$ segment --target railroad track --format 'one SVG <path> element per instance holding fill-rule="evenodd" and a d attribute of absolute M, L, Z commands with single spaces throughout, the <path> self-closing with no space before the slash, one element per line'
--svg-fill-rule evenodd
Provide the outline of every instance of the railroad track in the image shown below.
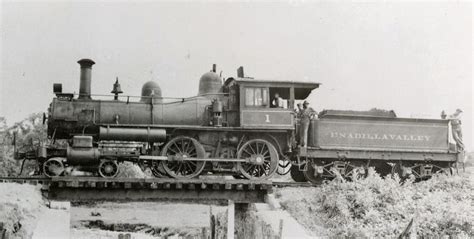
<path fill-rule="evenodd" d="M 204 202 L 215 201 L 227 202 L 231 200 L 237 203 L 260 203 L 265 202 L 266 195 L 272 193 L 275 188 L 288 187 L 309 187 L 314 186 L 309 183 L 283 182 L 274 182 L 266 180 L 225 179 L 212 177 L 206 178 L 180 180 L 169 178 L 115 178 L 111 179 L 98 177 L 56 177 L 52 178 L 40 177 L 0 177 L 0 183 L 5 182 L 10 182 L 23 184 L 42 185 L 41 190 L 44 196 L 50 200 L 83 201 L 135 201 L 158 200 L 187 200 Z"/>
<path fill-rule="evenodd" d="M 5 182 L 11 182 L 27 184 L 50 184 L 53 182 L 60 182 L 63 180 L 69 182 L 69 184 L 87 183 L 91 182 L 124 183 L 156 182 L 161 183 L 170 184 L 177 183 L 177 184 L 181 183 L 190 184 L 188 183 L 196 184 L 205 183 L 211 184 L 216 183 L 212 180 L 206 179 L 176 180 L 177 179 L 145 179 L 125 178 L 121 178 L 107 179 L 96 177 L 59 177 L 54 179 L 40 176 L 28 176 L 26 177 L 0 177 L 0 183 Z M 266 185 L 270 184 L 274 187 L 280 188 L 285 187 L 314 187 L 318 186 L 307 182 L 295 182 L 263 181 Z M 227 182 L 233 184 L 261 184 L 262 181 L 242 180 L 222 180 L 223 185 Z"/>
<path fill-rule="evenodd" d="M 47 183 L 51 181 L 51 178 L 44 177 L 38 176 L 32 176 L 28 177 L 0 177 L 0 183 L 5 183 L 9 182 L 34 184 L 38 184 Z"/>

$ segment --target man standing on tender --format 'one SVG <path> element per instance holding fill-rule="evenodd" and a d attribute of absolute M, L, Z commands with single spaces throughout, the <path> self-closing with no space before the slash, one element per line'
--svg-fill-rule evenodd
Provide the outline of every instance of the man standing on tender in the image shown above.
<path fill-rule="evenodd" d="M 464 146 L 462 136 L 462 132 L 460 116 L 463 111 L 461 109 L 457 109 L 453 114 L 448 117 L 448 118 L 450 121 L 452 129 L 452 135 L 457 145 L 458 151 L 462 151 L 464 150 Z"/>
<path fill-rule="evenodd" d="M 300 146 L 305 147 L 307 147 L 308 133 L 309 126 L 311 119 L 313 119 L 317 113 L 315 110 L 310 107 L 309 108 L 309 103 L 305 100 L 303 104 L 303 109 L 301 110 L 299 114 L 301 118 L 300 136 L 300 140 L 299 142 Z"/>

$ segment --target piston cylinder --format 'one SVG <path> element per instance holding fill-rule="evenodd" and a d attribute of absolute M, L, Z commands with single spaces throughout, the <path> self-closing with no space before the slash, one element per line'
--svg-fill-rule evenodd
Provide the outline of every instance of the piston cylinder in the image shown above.
<path fill-rule="evenodd" d="M 99 133 L 99 138 L 102 140 L 132 141 L 147 142 L 161 142 L 165 141 L 166 137 L 166 129 L 144 128 L 134 128 L 112 127 L 105 127 L 101 126 Z"/>
<path fill-rule="evenodd" d="M 100 152 L 99 152 L 98 148 L 80 148 L 68 147 L 67 150 L 67 163 L 71 165 L 88 165 L 97 164 L 100 156 Z"/>
<path fill-rule="evenodd" d="M 67 163 L 73 165 L 88 165 L 97 164 L 100 156 L 100 153 L 98 149 L 93 147 L 93 140 L 91 136 L 74 136 L 72 146 L 68 146 L 67 151 Z"/>

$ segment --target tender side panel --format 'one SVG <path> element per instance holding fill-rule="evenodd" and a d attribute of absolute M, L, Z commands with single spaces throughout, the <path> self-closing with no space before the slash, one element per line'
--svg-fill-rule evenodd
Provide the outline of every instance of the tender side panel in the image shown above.
<path fill-rule="evenodd" d="M 349 118 L 323 119 L 312 121 L 310 146 L 322 149 L 370 150 L 373 151 L 391 151 L 414 152 L 438 152 L 436 153 L 448 152 L 449 148 L 448 139 L 448 122 L 443 120 L 423 120 L 403 119 L 399 118 L 393 119 L 386 119 L 382 118 L 378 119 Z"/>

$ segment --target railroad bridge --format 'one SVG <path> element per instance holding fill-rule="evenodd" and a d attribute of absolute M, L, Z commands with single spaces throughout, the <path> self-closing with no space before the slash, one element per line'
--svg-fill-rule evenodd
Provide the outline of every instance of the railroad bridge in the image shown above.
<path fill-rule="evenodd" d="M 185 180 L 167 179 L 131 179 L 127 178 L 119 179 L 89 178 L 76 178 L 53 178 L 47 185 L 46 189 L 48 198 L 54 200 L 80 201 L 87 200 L 112 200 L 135 201 L 173 199 L 201 201 L 223 201 L 231 200 L 237 203 L 248 203 L 263 202 L 266 194 L 272 192 L 272 181 L 266 181 L 233 180 L 211 179 L 189 179 Z"/>
<path fill-rule="evenodd" d="M 120 201 L 124 202 L 141 201 L 189 201 L 195 203 L 228 205 L 228 217 L 227 238 L 234 238 L 234 232 L 235 224 L 240 224 L 251 203 L 262 203 L 268 201 L 268 195 L 273 191 L 273 187 L 290 186 L 310 186 L 310 184 L 286 183 L 279 183 L 266 180 L 241 180 L 237 179 L 227 180 L 220 178 L 205 178 L 180 180 L 176 179 L 168 179 L 152 178 L 148 179 L 126 178 L 117 178 L 111 179 L 92 177 L 56 177 L 52 178 L 36 177 L 16 177 L 14 178 L 0 178 L 0 182 L 10 182 L 32 184 L 41 184 L 43 196 L 52 201 L 84 202 L 91 201 Z"/>

